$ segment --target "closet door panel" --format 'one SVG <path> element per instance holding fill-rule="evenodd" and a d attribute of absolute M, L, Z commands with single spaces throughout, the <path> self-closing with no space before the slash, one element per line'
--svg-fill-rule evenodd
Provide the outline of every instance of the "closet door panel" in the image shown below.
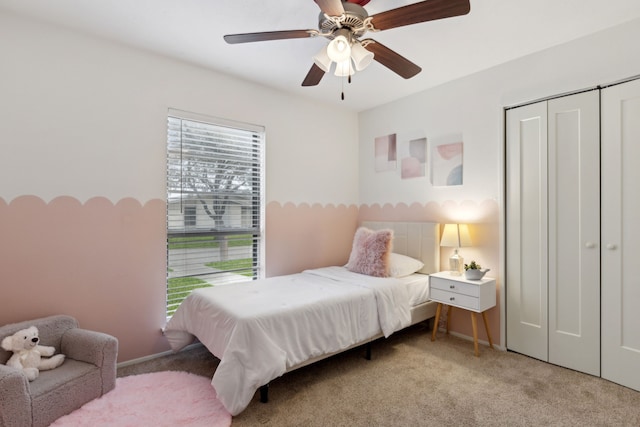
<path fill-rule="evenodd" d="M 630 82 L 604 89 L 602 101 L 602 241 L 604 246 L 602 252 L 602 377 L 640 391 L 640 278 L 638 271 L 640 256 L 640 141 L 640 80 Z"/>
<path fill-rule="evenodd" d="M 600 375 L 600 299 L 599 238 L 600 223 L 599 152 L 600 148 L 599 111 L 599 91 L 591 91 L 548 101 L 548 124 L 549 230 L 549 362 L 594 375 Z"/>
<path fill-rule="evenodd" d="M 507 245 L 506 287 L 507 309 L 507 348 L 546 361 L 548 358 L 547 283 L 547 106 L 546 101 L 507 111 L 507 145 L 506 150 L 507 162 L 506 227 Z"/>

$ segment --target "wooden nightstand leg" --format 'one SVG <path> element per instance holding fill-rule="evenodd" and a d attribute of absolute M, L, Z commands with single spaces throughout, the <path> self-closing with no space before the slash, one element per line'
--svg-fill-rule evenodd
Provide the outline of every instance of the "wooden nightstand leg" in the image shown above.
<path fill-rule="evenodd" d="M 431 341 L 435 341 L 436 337 L 436 335 L 439 325 L 439 320 L 441 313 L 442 308 L 442 304 L 438 303 L 436 311 L 435 319 L 434 324 Z"/>
<path fill-rule="evenodd" d="M 446 329 L 446 333 L 449 334 L 449 330 L 451 321 L 451 315 L 453 308 L 453 307 L 449 305 L 447 308 L 447 314 Z"/>
<path fill-rule="evenodd" d="M 482 312 L 483 321 L 484 321 L 485 328 L 489 343 L 490 348 L 494 349 L 493 348 L 492 338 L 490 332 L 489 324 L 486 316 L 486 312 Z"/>
<path fill-rule="evenodd" d="M 471 312 L 471 317 L 473 333 L 474 343 L 474 353 L 477 358 L 479 355 L 478 343 L 478 339 L 477 334 L 478 336 L 477 325 L 477 320 L 475 314 L 475 312 Z"/>

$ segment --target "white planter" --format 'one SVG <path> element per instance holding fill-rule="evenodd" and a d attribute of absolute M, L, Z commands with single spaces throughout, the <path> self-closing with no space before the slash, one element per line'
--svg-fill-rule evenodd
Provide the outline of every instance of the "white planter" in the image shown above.
<path fill-rule="evenodd" d="M 482 279 L 486 272 L 490 271 L 490 269 L 481 270 L 475 269 L 469 269 L 465 271 L 465 275 L 466 279 L 471 280 L 478 280 Z"/>

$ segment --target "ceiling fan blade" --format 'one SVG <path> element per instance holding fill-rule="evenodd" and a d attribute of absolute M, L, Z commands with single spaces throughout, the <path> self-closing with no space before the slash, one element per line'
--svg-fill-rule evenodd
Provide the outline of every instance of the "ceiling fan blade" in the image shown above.
<path fill-rule="evenodd" d="M 325 73 L 322 69 L 315 64 L 313 64 L 302 84 L 302 86 L 313 86 L 318 85 Z"/>
<path fill-rule="evenodd" d="M 374 28 L 378 30 L 384 30 L 434 20 L 463 15 L 469 13 L 470 9 L 470 5 L 469 0 L 427 0 L 418 3 L 412 4 L 373 15 L 371 21 Z"/>
<path fill-rule="evenodd" d="M 277 40 L 314 37 L 314 36 L 318 35 L 318 31 L 314 30 L 289 30 L 287 31 L 259 32 L 255 33 L 233 34 L 224 36 L 224 39 L 227 43 L 232 44 L 252 42 Z"/>
<path fill-rule="evenodd" d="M 314 0 L 319 6 L 323 13 L 330 16 L 338 16 L 342 15 L 345 11 L 341 0 Z"/>
<path fill-rule="evenodd" d="M 366 49 L 374 54 L 374 60 L 375 60 L 407 80 L 410 78 L 421 72 L 422 68 L 408 60 L 399 54 L 385 46 L 371 39 L 363 40 L 363 45 Z M 369 42 L 367 45 L 365 42 Z"/>

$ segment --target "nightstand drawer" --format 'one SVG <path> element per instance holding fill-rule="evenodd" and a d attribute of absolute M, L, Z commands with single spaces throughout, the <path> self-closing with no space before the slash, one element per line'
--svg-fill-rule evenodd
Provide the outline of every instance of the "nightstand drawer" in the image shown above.
<path fill-rule="evenodd" d="M 437 289 L 450 292 L 454 292 L 458 294 L 462 294 L 478 298 L 480 295 L 480 287 L 476 284 L 464 283 L 464 282 L 441 278 L 435 277 L 431 277 L 430 285 L 431 289 Z"/>
<path fill-rule="evenodd" d="M 476 311 L 480 310 L 479 298 L 471 296 L 440 289 L 431 288 L 430 299 L 447 305 L 458 306 L 456 307 L 467 308 Z"/>

